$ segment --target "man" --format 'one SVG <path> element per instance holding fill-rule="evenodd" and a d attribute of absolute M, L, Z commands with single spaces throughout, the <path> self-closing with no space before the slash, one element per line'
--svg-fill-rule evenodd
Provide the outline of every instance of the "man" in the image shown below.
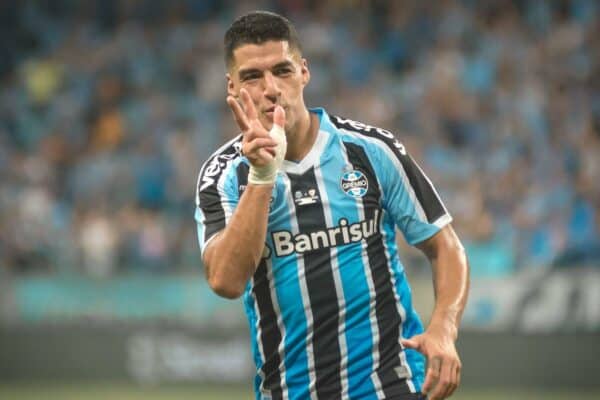
<path fill-rule="evenodd" d="M 256 368 L 255 389 L 257 399 L 422 399 L 427 392 L 430 399 L 442 399 L 451 395 L 460 381 L 460 362 L 454 345 L 468 287 L 467 262 L 461 243 L 450 226 L 451 219 L 430 182 L 390 132 L 328 114 L 324 109 L 306 109 L 302 93 L 311 76 L 306 61 L 302 57 L 298 37 L 289 20 L 269 12 L 253 12 L 237 19 L 225 35 L 228 102 L 242 133 L 211 156 L 201 169 L 198 181 L 196 217 L 203 261 L 210 286 L 218 294 L 229 299 L 242 296 L 250 326 Z M 433 265 L 436 301 L 432 318 L 426 332 L 412 307 L 410 289 L 398 257 L 394 227 L 398 226 L 408 242 L 423 250 Z"/>

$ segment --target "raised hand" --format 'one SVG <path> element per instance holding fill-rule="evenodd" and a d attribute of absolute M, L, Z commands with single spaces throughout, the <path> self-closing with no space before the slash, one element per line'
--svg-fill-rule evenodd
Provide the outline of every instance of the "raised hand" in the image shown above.
<path fill-rule="evenodd" d="M 276 175 L 284 159 L 287 147 L 287 143 L 284 130 L 285 122 L 285 112 L 281 106 L 276 106 L 274 112 L 274 122 L 271 131 L 267 131 L 258 119 L 258 114 L 249 94 L 245 89 L 241 89 L 240 94 L 243 107 L 231 96 L 227 96 L 227 102 L 233 112 L 234 118 L 243 133 L 242 152 L 248 159 L 251 165 L 248 182 L 252 184 L 271 184 L 275 182 Z"/>
<path fill-rule="evenodd" d="M 235 120 L 243 133 L 242 149 L 243 153 L 248 159 L 253 167 L 262 167 L 271 163 L 275 156 L 278 143 L 274 138 L 272 138 L 259 120 L 257 111 L 248 93 L 245 89 L 240 89 L 240 97 L 242 105 L 232 96 L 227 96 L 227 102 L 232 111 Z M 274 123 L 283 128 L 285 125 L 285 113 L 281 107 L 277 106 L 275 110 Z"/>
<path fill-rule="evenodd" d="M 423 354 L 427 360 L 427 369 L 425 381 L 422 388 L 422 392 L 428 395 L 428 400 L 440 400 L 448 398 L 456 389 L 460 383 L 460 379 L 461 363 L 453 340 L 449 337 L 443 334 L 428 331 L 408 339 L 403 339 L 401 343 L 404 347 L 416 350 Z"/>

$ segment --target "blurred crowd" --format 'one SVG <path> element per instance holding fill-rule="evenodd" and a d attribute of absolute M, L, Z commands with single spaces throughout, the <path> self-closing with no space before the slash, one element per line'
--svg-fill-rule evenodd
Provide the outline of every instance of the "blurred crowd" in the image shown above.
<path fill-rule="evenodd" d="M 475 276 L 506 276 L 526 268 L 546 268 L 566 254 L 574 262 L 599 253 L 600 243 L 600 3 L 593 0 L 550 1 L 351 1 L 245 1 L 62 0 L 50 2 L 1 2 L 0 12 L 0 267 L 15 274 L 40 273 L 70 274 L 79 273 L 101 278 L 121 273 L 178 273 L 198 269 L 200 256 L 193 216 L 196 178 L 201 164 L 222 142 L 238 133 L 226 105 L 222 37 L 234 17 L 253 9 L 268 9 L 284 13 L 297 25 L 312 76 L 306 95 L 308 106 L 323 106 L 332 113 L 395 131 L 430 176 L 455 219 L 455 227 L 467 247 Z M 407 264 L 420 263 L 413 252 L 406 252 Z"/>

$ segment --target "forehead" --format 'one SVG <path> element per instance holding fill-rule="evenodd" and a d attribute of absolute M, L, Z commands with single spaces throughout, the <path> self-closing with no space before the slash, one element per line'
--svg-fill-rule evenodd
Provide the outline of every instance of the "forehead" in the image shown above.
<path fill-rule="evenodd" d="M 267 69 L 271 66 L 284 61 L 288 61 L 295 62 L 295 53 L 290 47 L 288 41 L 268 41 L 260 44 L 244 44 L 237 48 L 233 52 L 233 70 L 248 69 Z"/>

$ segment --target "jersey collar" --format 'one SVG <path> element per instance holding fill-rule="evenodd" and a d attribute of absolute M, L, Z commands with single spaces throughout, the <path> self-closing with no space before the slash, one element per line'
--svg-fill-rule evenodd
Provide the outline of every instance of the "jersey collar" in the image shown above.
<path fill-rule="evenodd" d="M 284 160 L 282 164 L 282 170 L 288 174 L 302 175 L 315 165 L 320 163 L 321 158 L 324 152 L 327 147 L 331 137 L 329 126 L 331 123 L 327 114 L 323 108 L 311 108 L 309 111 L 316 114 L 319 118 L 319 130 L 317 134 L 317 137 L 311 149 L 303 159 L 299 162 Z"/>

